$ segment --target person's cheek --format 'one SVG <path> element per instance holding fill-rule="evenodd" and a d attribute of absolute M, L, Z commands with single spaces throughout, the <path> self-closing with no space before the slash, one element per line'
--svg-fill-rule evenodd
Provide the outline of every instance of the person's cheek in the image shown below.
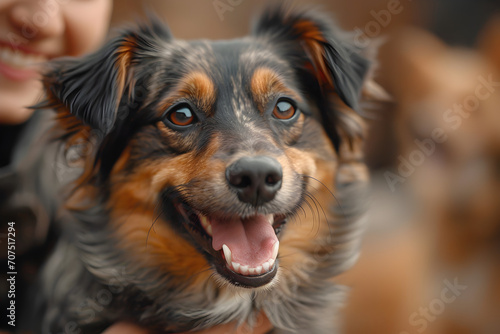
<path fill-rule="evenodd" d="M 108 31 L 112 8 L 112 0 L 93 0 L 91 1 L 71 1 L 67 3 L 65 8 L 66 30 L 66 34 L 67 54 L 72 55 L 79 55 L 88 53 L 99 47 L 106 37 Z"/>

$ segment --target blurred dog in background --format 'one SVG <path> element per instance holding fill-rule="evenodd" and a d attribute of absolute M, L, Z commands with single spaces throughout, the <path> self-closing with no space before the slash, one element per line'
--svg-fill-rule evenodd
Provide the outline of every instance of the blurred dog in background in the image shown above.
<path fill-rule="evenodd" d="M 402 157 L 409 157 L 416 150 L 423 150 L 416 145 L 416 140 L 427 145 L 429 152 L 423 152 L 426 161 L 417 167 L 408 180 L 416 194 L 417 204 L 426 215 L 419 214 L 420 224 L 426 224 L 429 235 L 434 235 L 431 268 L 437 277 L 458 277 L 468 288 L 467 295 L 450 305 L 442 318 L 441 333 L 496 333 L 500 327 L 497 311 L 500 305 L 498 256 L 500 241 L 500 198 L 498 194 L 500 186 L 500 115 L 498 108 L 500 104 L 500 68 L 498 64 L 499 53 L 492 46 L 497 44 L 500 30 L 497 22 L 493 21 L 483 34 L 483 47 L 478 51 L 449 47 L 432 36 L 414 31 L 405 37 L 421 47 L 411 47 L 407 42 L 399 46 L 407 56 L 406 73 L 413 78 L 405 90 L 400 90 L 400 112 L 397 120 Z M 444 134 L 437 141 L 431 133 L 437 129 Z"/>
<path fill-rule="evenodd" d="M 382 49 L 380 56 L 384 86 L 395 99 L 394 123 L 399 155 L 389 181 L 382 175 L 375 176 L 374 185 L 375 203 L 368 212 L 372 226 L 365 239 L 360 262 L 339 281 L 352 287 L 352 297 L 345 312 L 347 334 L 386 333 L 489 334 L 499 332 L 500 287 L 499 282 L 500 186 L 500 71 L 498 41 L 500 37 L 500 23 L 496 18 L 485 27 L 477 50 L 449 46 L 430 33 L 416 28 L 403 29 L 394 35 Z M 462 290 L 449 304 L 440 299 L 444 281 L 457 282 Z M 437 308 L 440 300 L 445 309 Z M 436 304 L 430 307 L 430 302 L 436 300 Z"/>

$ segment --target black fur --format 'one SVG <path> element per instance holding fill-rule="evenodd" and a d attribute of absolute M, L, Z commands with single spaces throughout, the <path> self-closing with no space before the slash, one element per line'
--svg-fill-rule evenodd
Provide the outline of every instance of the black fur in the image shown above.
<path fill-rule="evenodd" d="M 69 111 L 91 127 L 104 135 L 108 134 L 112 130 L 116 120 L 118 111 L 123 99 L 129 104 L 127 93 L 133 94 L 133 89 L 129 92 L 130 76 L 138 74 L 131 73 L 135 63 L 139 62 L 155 51 L 155 39 L 160 39 L 168 42 L 171 38 L 168 28 L 155 18 L 151 18 L 151 24 L 143 25 L 136 30 L 129 30 L 121 32 L 119 36 L 109 42 L 97 52 L 81 58 L 68 58 L 53 62 L 44 77 L 44 86 L 48 88 L 51 95 L 62 103 Z M 129 47 L 134 49 L 133 57 L 124 64 L 126 71 L 124 84 L 121 88 L 118 81 L 119 71 L 119 58 L 123 53 L 122 47 L 128 44 L 131 39 L 135 43 Z M 56 107 L 49 103 L 45 107 Z"/>

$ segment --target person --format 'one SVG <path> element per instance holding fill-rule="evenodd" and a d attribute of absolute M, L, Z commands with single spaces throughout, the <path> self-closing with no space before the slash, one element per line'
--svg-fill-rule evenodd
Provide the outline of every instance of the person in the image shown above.
<path fill-rule="evenodd" d="M 57 194 L 59 189 L 58 184 L 70 174 L 64 175 L 55 163 L 57 155 L 56 147 L 48 134 L 55 114 L 49 110 L 36 110 L 30 108 L 42 98 L 41 72 L 45 62 L 61 56 L 77 56 L 91 52 L 100 46 L 107 35 L 113 4 L 112 0 L 77 1 L 73 0 L 0 0 L 0 219 L 0 261 L 1 267 L 0 278 L 4 283 L 7 278 L 8 259 L 14 259 L 14 272 L 17 272 L 15 286 L 15 297 L 8 297 L 7 284 L 0 285 L 0 303 L 3 319 L 0 323 L 0 330 L 19 331 L 24 327 L 21 321 L 31 321 L 26 310 L 32 302 L 32 297 L 27 292 L 35 279 L 37 270 L 50 249 L 49 244 L 52 226 L 60 203 Z M 7 305 L 13 299 L 16 306 L 15 328 L 8 324 L 9 319 L 4 316 Z M 15 234 L 8 235 L 8 226 L 14 226 Z M 16 247 L 9 255 L 7 248 L 11 243 Z"/>
<path fill-rule="evenodd" d="M 266 317 L 260 316 L 254 328 L 250 329 L 245 325 L 236 328 L 235 324 L 233 323 L 217 326 L 217 327 L 201 331 L 193 332 L 189 332 L 192 334 L 266 334 L 271 332 L 272 327 L 269 321 Z M 106 330 L 103 334 L 151 334 L 151 333 L 132 324 L 126 323 L 118 323 Z M 178 333 L 181 334 L 189 334 L 187 333 Z"/>
<path fill-rule="evenodd" d="M 44 203 L 33 197 L 31 186 L 40 186 L 37 182 L 46 180 L 33 180 L 33 175 L 26 175 L 31 172 L 38 174 L 32 169 L 34 165 L 40 169 L 44 153 L 42 136 L 51 124 L 53 113 L 40 111 L 36 112 L 30 107 L 37 103 L 42 95 L 42 85 L 40 79 L 40 72 L 45 61 L 64 56 L 78 56 L 96 49 L 103 41 L 107 34 L 112 7 L 112 0 L 75 1 L 69 0 L 1 0 L 0 5 L 0 163 L 0 205 L 10 212 L 3 219 L 15 216 L 19 216 L 24 220 L 30 220 L 35 225 L 26 224 L 20 228 L 36 235 L 34 238 L 29 232 L 22 238 L 19 251 L 23 251 L 33 244 L 34 239 L 42 238 L 47 227 L 46 222 L 51 213 L 43 212 Z M 16 208 L 20 208 L 23 215 L 13 215 Z M 52 183 L 48 188 L 55 188 Z"/>
<path fill-rule="evenodd" d="M 41 88 L 38 71 L 39 67 L 44 61 L 63 56 L 77 56 L 92 51 L 102 43 L 107 34 L 112 7 L 112 0 L 79 1 L 69 0 L 1 0 L 0 5 L 0 49 L 0 94 L 2 101 L 0 108 L 0 124 L 8 125 L 23 124 L 31 115 L 33 110 L 26 108 L 34 104 L 40 96 Z"/>

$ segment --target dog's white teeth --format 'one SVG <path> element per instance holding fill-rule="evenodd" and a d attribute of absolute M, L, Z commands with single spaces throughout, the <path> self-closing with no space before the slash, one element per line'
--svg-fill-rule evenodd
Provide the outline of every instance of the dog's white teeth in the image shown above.
<path fill-rule="evenodd" d="M 271 259 L 266 262 L 256 267 L 250 267 L 247 265 L 242 265 L 238 263 L 232 262 L 230 269 L 231 269 L 235 272 L 244 275 L 252 276 L 259 275 L 266 273 L 272 268 L 275 261 Z"/>
<path fill-rule="evenodd" d="M 232 262 L 232 254 L 228 246 L 224 244 L 222 247 L 224 254 L 226 262 L 230 265 Z"/>
<path fill-rule="evenodd" d="M 274 221 L 274 215 L 272 214 L 268 215 L 267 214 L 266 219 L 269 221 L 270 225 L 273 225 Z"/>
<path fill-rule="evenodd" d="M 199 214 L 199 218 L 200 222 L 204 229 L 207 233 L 208 235 L 212 236 L 212 228 L 211 224 L 208 219 L 208 218 L 203 215 Z"/>
<path fill-rule="evenodd" d="M 254 267 L 250 267 L 249 265 L 243 265 L 236 262 L 232 262 L 232 253 L 229 247 L 225 244 L 223 244 L 222 249 L 228 268 L 239 274 L 247 276 L 251 276 L 260 275 L 269 272 L 273 267 L 278 253 L 279 247 L 279 242 L 276 242 L 273 246 L 273 250 L 272 257 L 267 261 L 258 266 Z"/>
<path fill-rule="evenodd" d="M 272 259 L 274 263 L 274 261 L 276 258 L 278 254 L 279 248 L 279 241 L 278 241 L 274 244 L 273 249 L 273 251 L 271 259 Z"/>
<path fill-rule="evenodd" d="M 239 263 L 235 262 L 231 262 L 230 266 L 228 261 L 228 267 L 235 272 L 241 274 L 241 275 L 250 276 L 260 275 L 269 272 L 270 269 L 272 269 L 275 261 L 274 259 L 269 259 L 268 261 L 256 267 L 251 267 L 247 265 L 242 265 Z M 226 255 L 226 249 L 229 250 L 226 245 L 223 245 L 223 249 Z"/>
<path fill-rule="evenodd" d="M 249 269 L 248 265 L 246 265 L 242 266 L 244 265 L 240 266 L 240 273 L 244 275 L 247 275 L 249 270 Z"/>

